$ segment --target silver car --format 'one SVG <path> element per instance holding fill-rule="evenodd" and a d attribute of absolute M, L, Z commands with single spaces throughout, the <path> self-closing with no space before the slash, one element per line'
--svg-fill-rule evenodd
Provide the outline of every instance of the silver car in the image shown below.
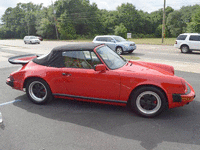
<path fill-rule="evenodd" d="M 24 39 L 24 43 L 27 44 L 27 43 L 34 44 L 40 44 L 40 39 L 39 41 L 38 37 L 34 36 L 25 36 Z"/>
<path fill-rule="evenodd" d="M 97 36 L 93 39 L 93 43 L 102 43 L 106 45 L 112 49 L 114 51 L 120 55 L 125 52 L 132 53 L 136 48 L 136 46 L 134 42 L 128 41 L 121 37 L 122 36 L 108 35 L 105 35 L 101 36 Z"/>

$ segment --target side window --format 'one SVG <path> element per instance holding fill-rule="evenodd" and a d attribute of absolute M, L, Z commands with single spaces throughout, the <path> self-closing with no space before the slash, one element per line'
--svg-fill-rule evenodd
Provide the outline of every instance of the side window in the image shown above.
<path fill-rule="evenodd" d="M 177 38 L 177 40 L 185 40 L 187 36 L 188 35 L 179 35 Z"/>
<path fill-rule="evenodd" d="M 105 37 L 100 37 L 100 41 L 105 42 L 107 41 L 107 38 Z"/>
<path fill-rule="evenodd" d="M 199 39 L 200 36 L 195 35 L 191 35 L 189 39 L 189 40 L 194 41 L 200 41 L 200 37 Z"/>
<path fill-rule="evenodd" d="M 98 64 L 102 64 L 102 63 L 99 59 L 94 52 L 88 51 L 84 51 L 84 54 L 86 58 L 86 60 L 92 67 L 92 68 L 96 67 L 94 66 Z"/>
<path fill-rule="evenodd" d="M 94 67 L 94 63 L 95 63 L 97 62 L 93 60 L 92 57 L 94 52 L 86 51 L 65 51 L 67 52 L 63 52 L 62 55 L 64 57 L 64 61 L 65 67 L 70 68 L 76 68 L 89 69 L 93 69 Z M 98 60 L 98 57 L 97 58 Z"/>
<path fill-rule="evenodd" d="M 101 39 L 102 38 L 98 37 L 97 36 L 96 41 L 101 41 Z"/>
<path fill-rule="evenodd" d="M 108 37 L 107 38 L 107 42 L 111 42 L 112 38 Z"/>

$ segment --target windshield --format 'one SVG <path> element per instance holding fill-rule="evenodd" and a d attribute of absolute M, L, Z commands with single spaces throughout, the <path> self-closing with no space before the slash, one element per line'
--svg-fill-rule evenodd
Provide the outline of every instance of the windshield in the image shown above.
<path fill-rule="evenodd" d="M 98 47 L 97 52 L 103 60 L 108 67 L 109 68 L 113 70 L 113 69 L 117 69 L 120 68 L 126 64 L 126 60 L 124 59 L 108 47 L 106 46 L 104 46 L 99 48 Z"/>
<path fill-rule="evenodd" d="M 37 37 L 33 36 L 31 36 L 30 39 L 37 39 Z"/>
<path fill-rule="evenodd" d="M 123 38 L 118 36 L 114 37 L 113 38 L 118 42 L 122 42 L 127 41 Z"/>

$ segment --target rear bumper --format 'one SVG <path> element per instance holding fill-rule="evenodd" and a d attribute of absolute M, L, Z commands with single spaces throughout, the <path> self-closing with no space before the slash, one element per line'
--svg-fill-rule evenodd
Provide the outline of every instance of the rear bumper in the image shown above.
<path fill-rule="evenodd" d="M 174 44 L 174 47 L 180 49 L 180 44 Z"/>
<path fill-rule="evenodd" d="M 12 87 L 13 89 L 14 85 L 14 81 L 10 80 L 10 79 L 9 77 L 6 81 L 6 84 Z"/>

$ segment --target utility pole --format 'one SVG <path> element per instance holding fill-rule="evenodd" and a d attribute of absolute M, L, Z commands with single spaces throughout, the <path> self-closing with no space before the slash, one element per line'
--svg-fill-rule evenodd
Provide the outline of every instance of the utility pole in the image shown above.
<path fill-rule="evenodd" d="M 163 13 L 163 19 L 162 32 L 162 44 L 164 42 L 165 34 L 165 8 L 166 0 L 164 0 L 164 4 Z"/>
<path fill-rule="evenodd" d="M 59 40 L 57 27 L 56 26 L 56 21 L 55 17 L 56 11 L 54 9 L 54 4 L 52 0 L 53 10 L 53 19 L 55 27 L 56 32 L 57 40 Z"/>

